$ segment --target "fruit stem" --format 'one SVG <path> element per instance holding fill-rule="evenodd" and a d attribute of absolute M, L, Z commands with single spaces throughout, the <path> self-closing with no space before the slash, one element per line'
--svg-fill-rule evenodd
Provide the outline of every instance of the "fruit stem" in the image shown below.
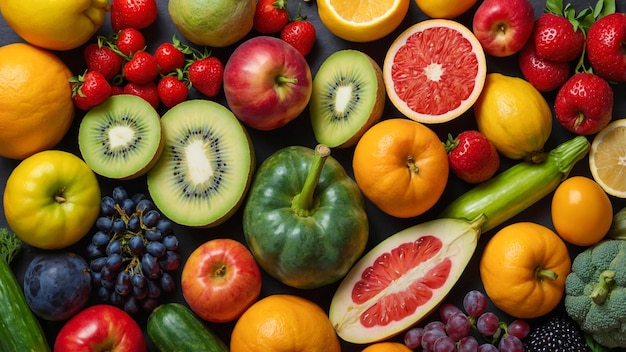
<path fill-rule="evenodd" d="M 325 161 L 330 155 L 330 148 L 323 144 L 318 144 L 315 149 L 315 154 L 301 192 L 293 198 L 291 208 L 298 216 L 305 217 L 310 216 L 315 205 L 314 198 L 313 196 L 321 175 Z"/>
<path fill-rule="evenodd" d="M 551 270 L 543 269 L 540 268 L 536 270 L 535 277 L 539 280 L 547 279 L 552 281 L 557 279 L 559 275 L 555 272 Z"/>
<path fill-rule="evenodd" d="M 562 179 L 567 178 L 570 172 L 576 163 L 585 156 L 591 147 L 590 143 L 585 136 L 577 136 L 561 144 L 548 153 L 548 158 L 553 159 L 557 166 L 558 171 L 563 175 Z"/>
<path fill-rule="evenodd" d="M 594 303 L 599 305 L 603 304 L 610 293 L 615 283 L 615 271 L 609 270 L 605 270 L 600 274 L 598 284 L 594 288 L 590 295 L 590 297 Z"/>
<path fill-rule="evenodd" d="M 60 204 L 65 203 L 67 199 L 64 197 L 64 193 L 65 189 L 64 188 L 60 188 L 54 195 L 53 197 L 55 202 L 59 203 Z"/>
<path fill-rule="evenodd" d="M 296 84 L 297 84 L 298 80 L 295 78 L 287 77 L 282 75 L 278 75 L 280 76 L 277 76 L 275 82 L 279 85 Z"/>

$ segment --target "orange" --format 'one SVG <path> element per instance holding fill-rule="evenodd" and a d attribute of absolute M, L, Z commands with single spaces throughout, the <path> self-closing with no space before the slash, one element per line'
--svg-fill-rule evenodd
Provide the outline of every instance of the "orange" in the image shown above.
<path fill-rule="evenodd" d="M 619 119 L 610 123 L 605 127 L 594 137 L 589 154 L 589 164 L 592 176 L 597 183 L 610 195 L 621 198 L 626 198 L 626 119 Z"/>
<path fill-rule="evenodd" d="M 331 32 L 337 36 L 348 41 L 357 42 L 370 42 L 384 37 L 389 34 L 399 26 L 404 19 L 408 11 L 410 0 L 363 0 L 359 1 L 343 0 L 321 0 L 317 2 L 319 16 L 321 21 L 327 28 Z"/>
<path fill-rule="evenodd" d="M 520 222 L 506 226 L 496 233 L 489 241 L 483 251 L 480 263 L 480 275 L 485 291 L 495 306 L 511 316 L 526 319 L 539 317 L 552 311 L 559 303 L 564 293 L 565 281 L 571 270 L 571 260 L 565 242 L 552 230 L 542 225 L 530 222 Z"/>
<path fill-rule="evenodd" d="M 73 75 L 70 70 L 53 52 L 23 43 L 16 43 L 0 47 L 0 156 L 15 159 L 23 159 L 37 152 L 52 148 L 63 138 L 72 123 L 75 111 L 71 95 L 71 87 L 68 79 Z"/>
<path fill-rule="evenodd" d="M 466 112 L 478 98 L 483 88 L 487 71 L 485 55 L 480 43 L 471 31 L 463 25 L 455 21 L 442 19 L 432 19 L 419 22 L 406 30 L 396 38 L 387 51 L 383 66 L 383 75 L 387 93 L 394 106 L 405 116 L 422 123 L 441 123 L 449 121 Z"/>
<path fill-rule="evenodd" d="M 326 313 L 320 306 L 302 297 L 286 294 L 274 294 L 259 300 L 249 307 L 237 321 L 231 335 L 230 352 L 340 352 L 341 348 L 338 338 L 330 322 Z"/>
<path fill-rule="evenodd" d="M 567 179 L 558 186 L 554 193 L 551 204 L 551 214 L 554 227 L 558 235 L 569 243 L 580 246 L 588 246 L 599 242 L 608 232 L 613 220 L 613 211 L 612 204 L 608 196 L 600 186 L 592 179 L 582 176 L 575 176 Z"/>
<path fill-rule="evenodd" d="M 353 168 L 355 181 L 365 196 L 381 210 L 390 215 L 401 218 L 418 216 L 430 209 L 440 198 L 446 186 L 449 172 L 447 154 L 442 143 L 434 132 L 424 124 L 404 118 L 393 118 L 379 122 L 366 131 L 355 147 L 353 158 Z"/>
<path fill-rule="evenodd" d="M 413 351 L 405 345 L 401 343 L 395 342 L 379 342 L 381 343 L 376 343 L 369 346 L 362 350 L 362 352 L 409 352 Z"/>
<path fill-rule="evenodd" d="M 432 18 L 441 18 L 450 19 L 455 18 L 468 11 L 478 0 L 458 0 L 454 1 L 444 0 L 415 0 L 416 4 L 423 13 Z"/>

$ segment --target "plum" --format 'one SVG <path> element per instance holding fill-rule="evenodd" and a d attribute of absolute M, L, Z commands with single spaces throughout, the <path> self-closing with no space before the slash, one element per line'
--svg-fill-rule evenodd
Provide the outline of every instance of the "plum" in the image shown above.
<path fill-rule="evenodd" d="M 72 252 L 63 251 L 44 253 L 35 256 L 29 264 L 24 275 L 24 292 L 27 303 L 33 312 L 42 319 L 53 321 L 59 321 L 67 319 L 75 314 L 86 305 L 90 295 L 91 277 L 88 264 L 84 258 Z"/>

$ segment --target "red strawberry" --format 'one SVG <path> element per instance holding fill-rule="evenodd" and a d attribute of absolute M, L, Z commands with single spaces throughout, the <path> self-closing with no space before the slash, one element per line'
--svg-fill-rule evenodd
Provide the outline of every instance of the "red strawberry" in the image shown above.
<path fill-rule="evenodd" d="M 111 4 L 110 13 L 111 24 L 114 32 L 117 32 L 122 29 L 127 28 L 143 29 L 149 26 L 157 19 L 158 13 L 158 8 L 155 0 L 112 0 Z"/>
<path fill-rule="evenodd" d="M 159 70 L 162 75 L 166 75 L 184 67 L 186 60 L 186 54 L 191 54 L 192 52 L 191 48 L 181 43 L 176 36 L 173 35 L 172 42 L 159 44 L 153 55 L 157 61 L 159 66 Z"/>
<path fill-rule="evenodd" d="M 115 45 L 119 51 L 124 55 L 128 57 L 132 56 L 136 52 L 144 50 L 146 47 L 146 43 L 144 35 L 138 30 L 134 28 L 125 28 L 120 30 L 115 37 Z"/>
<path fill-rule="evenodd" d="M 586 53 L 594 73 L 607 80 L 618 82 L 626 82 L 626 52 L 623 45 L 626 41 L 626 13 L 612 13 L 600 18 L 590 26 L 587 35 L 587 46 Z"/>
<path fill-rule="evenodd" d="M 298 16 L 298 17 L 284 27 L 280 35 L 281 39 L 295 47 L 303 56 L 306 56 L 311 50 L 316 40 L 316 31 L 314 26 L 311 22 L 307 21 L 305 17 Z"/>
<path fill-rule="evenodd" d="M 126 94 L 132 94 L 142 98 L 143 99 L 156 109 L 160 105 L 160 100 L 158 92 L 157 83 L 153 81 L 143 84 L 138 84 L 131 82 L 128 83 L 124 86 L 123 91 Z"/>
<path fill-rule="evenodd" d="M 581 56 L 585 42 L 584 33 L 579 27 L 575 20 L 569 20 L 562 16 L 552 13 L 542 13 L 535 22 L 535 26 L 533 34 L 537 55 L 545 60 L 560 62 L 570 62 L 576 60 Z"/>
<path fill-rule="evenodd" d="M 101 44 L 101 40 L 97 43 L 92 43 L 87 45 L 84 50 L 84 58 L 88 71 L 98 71 L 104 76 L 107 81 L 111 79 L 120 72 L 123 62 L 123 58 L 110 48 Z"/>
<path fill-rule="evenodd" d="M 156 59 L 149 53 L 145 51 L 137 51 L 128 62 L 124 64 L 122 71 L 124 76 L 128 81 L 139 84 L 144 84 L 156 79 L 159 73 L 159 68 Z"/>
<path fill-rule="evenodd" d="M 475 130 L 462 131 L 456 138 L 449 134 L 448 139 L 444 144 L 448 155 L 449 164 L 451 169 L 458 178 L 466 182 L 474 184 L 483 182 L 492 177 L 498 171 L 500 164 L 500 157 L 494 145 L 481 133 Z"/>
<path fill-rule="evenodd" d="M 286 6 L 287 4 L 287 0 L 259 0 L 256 5 L 253 23 L 253 28 L 258 32 L 262 34 L 271 34 L 280 32 L 285 27 L 289 21 L 289 14 Z"/>
<path fill-rule="evenodd" d="M 115 95 L 124 94 L 124 87 L 119 85 L 113 84 L 112 86 L 111 84 L 112 92 L 111 90 L 111 95 Z"/>
<path fill-rule="evenodd" d="M 572 76 L 561 88 L 557 93 L 554 105 L 555 115 L 560 124 L 569 131 L 581 135 L 589 135 L 597 133 L 610 122 L 612 115 L 614 96 L 613 91 L 608 82 L 597 75 L 586 72 L 579 72 Z"/>
<path fill-rule="evenodd" d="M 193 61 L 188 68 L 188 78 L 192 87 L 207 97 L 215 97 L 220 92 L 222 85 L 224 70 L 224 66 L 221 60 L 214 56 L 202 56 Z"/>
<path fill-rule="evenodd" d="M 186 100 L 189 92 L 189 87 L 182 77 L 182 71 L 179 70 L 179 74 L 166 76 L 159 80 L 157 87 L 160 100 L 166 107 L 170 108 Z"/>
<path fill-rule="evenodd" d="M 112 90 L 111 86 L 105 77 L 99 71 L 88 71 L 82 75 L 70 78 L 70 82 L 72 85 L 72 96 L 75 106 L 79 109 L 84 110 L 88 110 L 100 104 L 112 95 Z"/>
<path fill-rule="evenodd" d="M 571 72 L 570 62 L 557 62 L 540 58 L 535 50 L 534 41 L 528 40 L 525 45 L 520 51 L 518 57 L 518 63 L 521 71 L 525 79 L 531 83 L 536 89 L 542 92 L 547 92 L 555 90 L 564 84 L 570 76 Z"/>

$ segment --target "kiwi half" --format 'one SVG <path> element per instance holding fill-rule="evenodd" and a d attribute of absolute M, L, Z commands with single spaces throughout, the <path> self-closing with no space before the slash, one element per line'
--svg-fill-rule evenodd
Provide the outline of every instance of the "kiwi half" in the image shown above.
<path fill-rule="evenodd" d="M 221 224 L 233 215 L 241 204 L 249 187 L 255 166 L 255 154 L 247 131 L 231 111 L 219 103 L 207 100 L 193 99 L 179 104 L 167 111 L 162 117 L 165 142 L 164 152 L 156 164 L 147 174 L 148 191 L 155 204 L 163 214 L 178 224 L 194 227 L 212 227 Z"/>
<path fill-rule="evenodd" d="M 382 118 L 386 95 L 381 68 L 369 55 L 357 50 L 347 49 L 335 52 L 325 59 L 319 68 L 313 80 L 312 96 L 310 102 L 310 117 L 315 137 L 319 143 L 325 144 L 331 147 L 350 147 L 354 145 L 367 129 Z"/>
<path fill-rule="evenodd" d="M 83 159 L 95 173 L 113 179 L 132 179 L 145 174 L 156 162 L 162 153 L 163 145 L 162 130 L 159 113 L 148 103 L 143 99 L 137 96 L 128 94 L 112 95 L 101 104 L 93 108 L 86 113 L 79 126 L 78 138 L 79 148 Z"/>

